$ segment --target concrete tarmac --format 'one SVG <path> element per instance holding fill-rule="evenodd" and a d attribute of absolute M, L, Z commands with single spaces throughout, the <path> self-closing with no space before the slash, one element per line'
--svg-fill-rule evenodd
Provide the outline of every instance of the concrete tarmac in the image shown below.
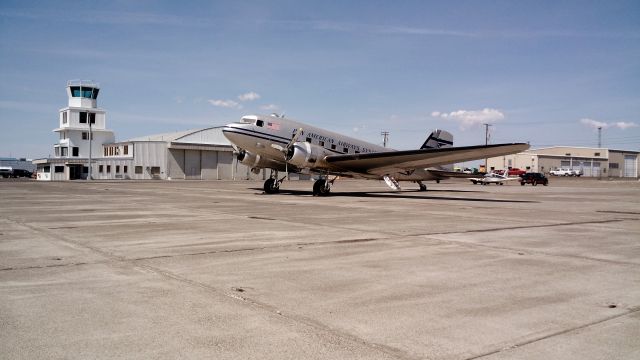
<path fill-rule="evenodd" d="M 429 192 L 418 192 L 415 184 L 402 183 L 404 191 L 392 192 L 383 182 L 338 180 L 329 197 L 312 197 L 310 181 L 285 182 L 279 195 L 263 195 L 261 182 L 191 181 L 52 182 L 0 180 L 0 359 L 61 358 L 361 359 L 640 359 L 640 182 L 550 178 L 551 186 L 473 185 L 462 179 L 428 184 Z"/>

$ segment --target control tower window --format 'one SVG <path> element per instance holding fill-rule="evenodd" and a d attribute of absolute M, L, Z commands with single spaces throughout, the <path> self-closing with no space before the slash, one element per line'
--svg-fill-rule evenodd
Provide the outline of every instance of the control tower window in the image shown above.
<path fill-rule="evenodd" d="M 95 113 L 85 112 L 80 112 L 79 114 L 80 118 L 79 122 L 83 124 L 87 124 L 86 123 L 88 118 L 91 124 L 95 124 Z"/>
<path fill-rule="evenodd" d="M 99 89 L 94 88 L 90 87 L 72 86 L 70 87 L 73 98 L 74 97 L 80 97 L 92 99 L 96 99 L 98 95 Z"/>

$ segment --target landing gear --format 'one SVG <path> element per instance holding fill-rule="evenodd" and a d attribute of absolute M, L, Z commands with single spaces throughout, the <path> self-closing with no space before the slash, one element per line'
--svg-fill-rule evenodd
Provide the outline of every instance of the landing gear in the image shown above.
<path fill-rule="evenodd" d="M 313 196 L 327 196 L 330 192 L 330 186 L 332 182 L 333 181 L 329 181 L 326 179 L 318 179 L 320 180 L 315 181 L 313 187 Z"/>
<path fill-rule="evenodd" d="M 268 194 L 274 194 L 279 192 L 279 189 L 280 185 L 286 177 L 286 176 L 281 179 L 278 179 L 278 171 L 272 169 L 271 171 L 270 178 L 265 181 L 263 188 L 265 193 Z"/>
<path fill-rule="evenodd" d="M 274 194 L 279 192 L 279 184 L 275 178 L 270 178 L 265 181 L 264 186 L 264 192 L 267 194 Z"/>
<path fill-rule="evenodd" d="M 419 191 L 427 191 L 427 186 L 420 181 L 417 181 L 417 182 L 419 185 Z"/>

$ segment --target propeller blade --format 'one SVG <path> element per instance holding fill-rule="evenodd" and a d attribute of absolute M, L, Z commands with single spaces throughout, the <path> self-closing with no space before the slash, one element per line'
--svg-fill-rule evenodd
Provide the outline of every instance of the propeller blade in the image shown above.
<path fill-rule="evenodd" d="M 285 148 L 280 145 L 276 144 L 271 144 L 271 147 L 282 152 L 285 152 Z"/>
<path fill-rule="evenodd" d="M 287 150 L 291 147 L 292 147 L 295 142 L 297 142 L 298 139 L 301 134 L 302 134 L 303 130 L 302 128 L 298 128 L 294 133 L 294 134 L 291 140 L 285 147 L 285 148 L 282 150 L 286 153 L 287 152 L 283 150 L 285 150 L 289 151 Z"/>

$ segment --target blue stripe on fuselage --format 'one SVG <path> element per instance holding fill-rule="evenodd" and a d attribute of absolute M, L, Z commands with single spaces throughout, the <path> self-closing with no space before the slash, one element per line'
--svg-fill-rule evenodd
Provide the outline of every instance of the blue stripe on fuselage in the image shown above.
<path fill-rule="evenodd" d="M 289 139 L 275 135 L 270 134 L 248 129 L 231 127 L 226 127 L 222 129 L 223 133 L 227 132 L 259 138 L 275 142 L 286 144 L 290 141 Z"/>

